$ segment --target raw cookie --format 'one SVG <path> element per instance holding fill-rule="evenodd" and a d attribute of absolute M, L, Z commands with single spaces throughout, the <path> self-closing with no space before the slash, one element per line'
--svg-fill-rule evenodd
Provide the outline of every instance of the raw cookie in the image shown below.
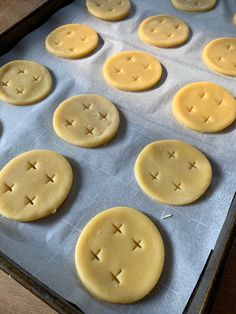
<path fill-rule="evenodd" d="M 177 9 L 190 12 L 198 12 L 211 10 L 215 5 L 216 4 L 216 0 L 171 0 L 172 5 Z"/>
<path fill-rule="evenodd" d="M 142 40 L 154 46 L 163 47 L 174 47 L 179 45 L 185 42 L 189 35 L 189 28 L 187 24 L 181 20 L 173 16 L 165 15 L 156 15 L 158 16 L 153 16 L 146 19 L 140 24 L 139 29 L 139 35 Z"/>
<path fill-rule="evenodd" d="M 86 0 L 86 5 L 89 12 L 94 16 L 100 19 L 111 21 L 121 20 L 122 19 L 126 18 L 129 14 L 131 7 L 130 1 L 128 0 L 108 0 L 110 1 L 104 0 Z"/>
<path fill-rule="evenodd" d="M 48 70 L 42 65 L 32 61 L 20 60 L 16 60 L 8 63 L 4 65 L 0 68 L 0 99 L 8 103 L 18 105 L 29 105 L 37 102 L 41 100 L 47 96 L 50 92 L 52 87 L 52 79 L 50 74 Z"/>
<path fill-rule="evenodd" d="M 132 303 L 142 298 L 151 291 L 158 281 L 162 271 L 164 262 L 164 245 L 160 233 L 152 222 L 147 216 L 135 209 L 126 207 L 114 207 L 106 210 L 93 217 L 83 229 L 76 245 L 75 254 L 75 261 L 78 274 L 82 282 L 92 295 L 103 300 L 114 303 Z"/>
<path fill-rule="evenodd" d="M 0 215 L 1 215 L 7 218 L 19 221 L 32 221 L 53 214 L 66 198 L 70 190 L 73 176 L 71 167 L 68 161 L 61 155 L 53 151 L 47 150 L 32 150 L 19 155 L 10 161 L 0 172 Z"/>
<path fill-rule="evenodd" d="M 215 84 L 208 82 L 197 82 L 195 83 L 189 84 L 180 89 L 174 97 L 172 105 L 172 109 L 176 119 L 187 127 L 200 132 L 217 132 L 222 130 L 231 124 L 236 118 L 236 100 L 227 90 Z"/>
<path fill-rule="evenodd" d="M 233 22 L 236 26 L 236 14 L 234 14 L 233 18 Z"/>
<path fill-rule="evenodd" d="M 135 163 L 135 175 L 137 182 L 144 193 L 153 199 L 166 204 L 175 205 L 183 205 L 191 203 L 198 199 L 207 189 L 211 181 L 212 175 L 212 171 L 211 166 L 207 158 L 197 149 L 191 145 L 181 141 L 173 140 L 162 140 L 147 145 L 140 153 Z"/>
<path fill-rule="evenodd" d="M 73 144 L 84 147 L 94 147 L 104 145 L 110 141 L 115 135 L 119 126 L 119 113 L 115 106 L 107 99 L 101 96 L 90 94 L 85 94 L 83 95 L 75 96 L 65 100 L 59 105 L 54 114 L 53 121 L 53 127 L 58 136 L 70 143 Z"/>
<path fill-rule="evenodd" d="M 103 67 L 103 71 L 104 77 L 108 84 L 122 90 L 131 91 L 141 91 L 149 89 L 155 85 L 160 80 L 162 72 L 162 68 L 160 62 L 155 58 L 149 54 L 145 52 L 139 51 L 123 51 L 109 58 L 105 63 Z"/>
<path fill-rule="evenodd" d="M 94 30 L 87 26 L 79 24 L 68 24 L 57 28 L 48 35 L 45 42 L 46 48 L 49 52 L 59 57 L 67 58 L 72 59 L 80 58 L 88 55 L 97 48 L 99 39 L 97 34 Z"/>
<path fill-rule="evenodd" d="M 212 41 L 207 44 L 204 49 L 202 54 L 203 60 L 208 67 L 212 70 L 229 76 L 236 76 L 236 38 L 230 37 L 222 37 L 224 38 L 219 38 Z"/>

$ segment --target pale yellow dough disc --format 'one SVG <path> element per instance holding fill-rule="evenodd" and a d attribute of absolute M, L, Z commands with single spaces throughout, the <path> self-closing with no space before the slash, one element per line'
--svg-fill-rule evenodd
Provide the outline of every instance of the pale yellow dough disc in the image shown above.
<path fill-rule="evenodd" d="M 219 38 L 212 41 L 207 44 L 204 49 L 202 54 L 203 60 L 208 67 L 212 70 L 229 76 L 236 76 L 236 38 L 230 37 L 222 37 L 224 38 Z"/>
<path fill-rule="evenodd" d="M 49 52 L 59 57 L 67 58 L 72 59 L 80 58 L 86 56 L 96 49 L 98 44 L 99 39 L 97 34 L 94 30 L 87 26 L 79 24 L 68 24 L 57 28 L 48 35 L 45 42 L 46 48 Z"/>
<path fill-rule="evenodd" d="M 161 79 L 162 69 L 160 62 L 155 58 L 149 54 L 145 52 L 139 51 L 123 51 L 109 58 L 105 63 L 103 67 L 103 71 L 104 77 L 107 83 L 119 89 L 129 91 L 141 91 L 149 89 L 158 83 L 157 82 Z"/>
<path fill-rule="evenodd" d="M 198 12 L 211 10 L 215 5 L 216 4 L 216 0 L 171 0 L 172 4 L 176 9 L 191 12 Z"/>
<path fill-rule="evenodd" d="M 233 22 L 236 26 L 236 14 L 234 14 L 233 18 Z"/>
<path fill-rule="evenodd" d="M 119 113 L 113 103 L 104 97 L 92 94 L 82 94 L 84 95 L 75 96 L 65 100 L 59 105 L 54 114 L 53 121 L 53 127 L 58 136 L 70 143 L 73 144 L 84 147 L 94 147 L 107 144 L 115 135 L 119 126 Z"/>
<path fill-rule="evenodd" d="M 100 299 L 114 303 L 131 303 L 137 301 L 142 298 L 150 292 L 159 280 L 163 268 L 164 260 L 164 245 L 160 233 L 152 222 L 147 216 L 133 208 L 123 207 L 114 207 L 106 210 L 100 213 L 90 220 L 81 233 L 76 246 L 75 253 L 75 261 L 78 274 L 82 282 L 91 294 Z"/>
<path fill-rule="evenodd" d="M 174 47 L 179 45 L 183 43 L 187 40 L 189 33 L 189 28 L 187 24 L 181 20 L 173 16 L 165 15 L 159 15 L 157 16 L 153 16 L 146 19 L 140 24 L 139 29 L 139 35 L 142 40 L 154 46 L 163 47 Z"/>
<path fill-rule="evenodd" d="M 36 220 L 54 213 L 66 198 L 70 190 L 73 176 L 71 167 L 68 161 L 62 156 L 54 151 L 46 150 L 32 150 L 19 155 L 10 161 L 0 172 L 0 215 L 10 219 L 24 222 Z"/>
<path fill-rule="evenodd" d="M 131 7 L 130 1 L 128 0 L 86 0 L 86 5 L 89 12 L 91 14 L 96 17 L 100 19 L 111 21 L 121 20 L 122 19 L 126 18 L 129 14 Z"/>
<path fill-rule="evenodd" d="M 211 181 L 212 175 L 212 171 L 211 166 L 208 160 L 198 149 L 187 143 L 175 140 L 162 140 L 147 145 L 140 153 L 135 163 L 135 175 L 137 182 L 144 193 L 153 199 L 166 204 L 175 205 L 183 205 L 191 203 L 198 199 L 207 189 Z"/>
<path fill-rule="evenodd" d="M 16 60 L 8 63 L 4 65 L 0 68 L 0 99 L 8 103 L 18 105 L 29 105 L 37 102 L 41 100 L 47 96 L 50 92 L 52 87 L 52 79 L 50 74 L 48 70 L 42 65 L 32 61 L 20 60 Z"/>
<path fill-rule="evenodd" d="M 185 126 L 194 130 L 201 132 L 217 132 L 222 130 L 235 121 L 236 117 L 236 99 L 225 89 L 216 84 L 208 82 L 196 82 L 185 86 L 178 91 L 173 100 L 172 107 L 173 112 L 177 120 Z"/>

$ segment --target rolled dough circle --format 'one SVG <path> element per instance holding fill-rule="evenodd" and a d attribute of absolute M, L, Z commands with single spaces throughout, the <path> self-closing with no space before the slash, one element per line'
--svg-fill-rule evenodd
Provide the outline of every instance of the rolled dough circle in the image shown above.
<path fill-rule="evenodd" d="M 208 43 L 204 48 L 202 56 L 203 60 L 208 67 L 212 70 L 222 74 L 235 77 L 236 75 L 236 38 L 232 37 L 221 37 L 223 38 L 218 38 Z"/>
<path fill-rule="evenodd" d="M 43 99 L 50 93 L 52 86 L 52 79 L 50 74 L 48 70 L 42 65 L 32 61 L 22 60 L 15 60 L 3 65 L 0 69 L 0 99 L 8 103 L 18 105 L 30 105 L 39 101 Z"/>
<path fill-rule="evenodd" d="M 164 245 L 160 234 L 158 230 L 151 220 L 145 215 L 136 209 L 125 207 L 115 207 L 103 211 L 91 219 L 84 228 L 81 233 L 77 242 L 75 250 L 75 263 L 78 274 L 82 282 L 91 294 L 97 298 L 106 301 L 114 303 L 131 303 L 139 300 L 149 293 L 157 283 L 161 275 L 164 263 Z"/>
<path fill-rule="evenodd" d="M 120 120 L 118 111 L 111 101 L 104 97 L 93 94 L 85 94 L 77 96 L 69 98 L 62 102 L 54 112 L 53 121 L 53 126 L 57 135 L 64 140 L 72 144 L 84 147 L 94 147 L 107 144 L 115 135 L 118 129 Z"/>
<path fill-rule="evenodd" d="M 236 118 L 236 100 L 227 90 L 216 84 L 209 82 L 196 82 L 187 85 L 180 89 L 174 97 L 172 104 L 172 110 L 177 120 L 185 126 L 199 132 L 219 132 L 234 122 Z"/>
<path fill-rule="evenodd" d="M 189 28 L 187 24 L 181 20 L 173 16 L 165 15 L 158 15 L 156 16 L 152 16 L 146 19 L 140 24 L 139 29 L 139 35 L 142 40 L 154 46 L 166 48 L 178 46 L 186 41 L 189 35 Z"/>
<path fill-rule="evenodd" d="M 114 21 L 121 20 L 125 18 L 129 15 L 131 8 L 131 4 L 129 0 L 108 0 L 110 1 L 104 0 L 86 0 L 86 5 L 88 10 L 90 14 L 100 19 L 110 21 Z"/>
<path fill-rule="evenodd" d="M 159 61 L 151 55 L 145 52 L 139 51 L 124 51 L 114 55 L 108 59 L 105 63 L 103 67 L 103 71 L 104 77 L 107 83 L 112 86 L 122 90 L 131 91 L 143 91 L 151 88 L 158 83 L 161 77 L 162 71 L 162 67 Z"/>
<path fill-rule="evenodd" d="M 193 202 L 203 195 L 207 189 L 211 181 L 212 175 L 212 171 L 210 163 L 203 153 L 193 146 L 185 142 L 174 140 L 163 140 L 154 142 L 148 145 L 141 151 L 136 160 L 135 165 L 135 175 L 137 183 L 146 195 L 155 200 L 166 204 L 175 205 L 185 205 Z"/>
<path fill-rule="evenodd" d="M 81 58 L 87 56 L 97 48 L 99 40 L 97 32 L 91 28 L 85 25 L 79 24 L 68 24 L 59 27 L 52 31 L 47 37 L 45 42 L 46 48 L 49 52 L 59 57 L 72 59 Z"/>
<path fill-rule="evenodd" d="M 216 0 L 171 0 L 172 5 L 177 9 L 182 11 L 193 12 L 199 12 L 211 10 L 215 5 L 216 4 Z"/>
<path fill-rule="evenodd" d="M 72 184 L 73 176 L 71 167 L 68 161 L 61 155 L 53 151 L 47 150 L 32 150 L 19 155 L 7 163 L 4 168 L 0 171 L 0 215 L 1 215 L 7 218 L 23 222 L 36 220 L 55 213 L 58 207 L 60 206 L 67 196 L 70 190 Z"/>

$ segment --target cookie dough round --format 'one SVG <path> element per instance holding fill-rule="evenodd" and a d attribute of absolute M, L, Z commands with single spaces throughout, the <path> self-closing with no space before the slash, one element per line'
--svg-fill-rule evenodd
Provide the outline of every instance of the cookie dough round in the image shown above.
<path fill-rule="evenodd" d="M 139 35 L 142 40 L 154 46 L 162 47 L 166 48 L 178 46 L 186 41 L 189 35 L 189 28 L 187 24 L 181 20 L 173 16 L 165 15 L 156 15 L 158 16 L 153 16 L 146 19 L 140 24 L 139 29 Z"/>
<path fill-rule="evenodd" d="M 99 40 L 98 34 L 94 30 L 87 26 L 79 24 L 68 24 L 57 28 L 48 35 L 45 42 L 46 49 L 51 53 L 59 57 L 73 59 L 80 58 L 84 57 L 88 55 L 97 48 Z"/>
<path fill-rule="evenodd" d="M 236 14 L 234 14 L 233 18 L 233 22 L 236 26 Z"/>
<path fill-rule="evenodd" d="M 104 0 L 86 0 L 86 5 L 89 12 L 89 13 L 98 18 L 104 20 L 110 21 L 114 21 L 121 20 L 125 18 L 129 15 L 131 9 L 131 5 L 129 0 L 108 0 L 110 1 Z"/>
<path fill-rule="evenodd" d="M 197 82 L 195 83 L 189 84 L 180 89 L 174 97 L 172 105 L 172 110 L 177 120 L 185 126 L 199 132 L 217 132 L 222 130 L 234 122 L 236 118 L 236 99 L 225 89 L 216 84 L 208 82 Z"/>
<path fill-rule="evenodd" d="M 139 155 L 135 163 L 135 175 L 137 182 L 144 193 L 154 200 L 171 205 L 183 205 L 191 203 L 198 199 L 207 189 L 211 181 L 212 175 L 212 171 L 211 166 L 208 160 L 198 149 L 187 143 L 175 140 L 163 140 L 151 143 L 144 148 Z"/>
<path fill-rule="evenodd" d="M 0 172 L 0 215 L 10 219 L 25 222 L 39 219 L 54 213 L 66 198 L 71 188 L 73 175 L 71 167 L 68 161 L 61 155 L 53 151 L 47 150 L 32 150 L 19 155 L 10 161 Z"/>
<path fill-rule="evenodd" d="M 236 76 L 236 38 L 232 37 L 222 37 L 224 38 L 219 38 L 212 41 L 207 44 L 204 49 L 203 52 L 202 56 L 203 60 L 208 67 L 212 70 L 228 76 Z"/>
<path fill-rule="evenodd" d="M 43 99 L 50 93 L 52 86 L 52 79 L 50 74 L 48 70 L 42 65 L 32 61 L 22 60 L 15 60 L 3 65 L 0 69 L 0 99 L 8 103 L 18 105 L 29 105 L 37 102 Z"/>
<path fill-rule="evenodd" d="M 59 105 L 54 114 L 53 119 L 53 126 L 56 133 L 59 137 L 72 144 L 84 147 L 94 147 L 107 144 L 115 135 L 118 129 L 120 120 L 118 111 L 111 101 L 104 97 L 93 94 L 82 94 L 84 95 L 75 96 L 65 100 Z"/>
<path fill-rule="evenodd" d="M 91 294 L 100 299 L 114 303 L 131 303 L 137 301 L 146 295 L 151 291 L 158 281 L 162 272 L 164 261 L 164 245 L 160 233 L 152 222 L 147 216 L 135 209 L 126 207 L 114 207 L 106 210 L 100 213 L 90 220 L 81 233 L 76 245 L 75 254 L 75 263 L 78 274 L 82 282 Z"/>
<path fill-rule="evenodd" d="M 180 10 L 190 12 L 198 12 L 211 10 L 215 5 L 216 4 L 216 0 L 171 0 L 172 5 L 177 9 Z"/>
<path fill-rule="evenodd" d="M 109 58 L 105 63 L 103 67 L 103 72 L 106 82 L 112 86 L 122 90 L 131 91 L 143 91 L 151 88 L 158 83 L 161 77 L 162 72 L 162 68 L 160 62 L 155 58 L 151 55 L 145 52 L 139 51 L 123 51 Z"/>

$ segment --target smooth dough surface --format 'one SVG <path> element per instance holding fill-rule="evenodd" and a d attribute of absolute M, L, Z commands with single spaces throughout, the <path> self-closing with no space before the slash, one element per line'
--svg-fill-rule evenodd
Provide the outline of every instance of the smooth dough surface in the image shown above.
<path fill-rule="evenodd" d="M 139 35 L 142 40 L 154 46 L 163 47 L 174 47 L 179 45 L 183 43 L 187 40 L 189 33 L 189 28 L 187 24 L 181 20 L 173 16 L 165 15 L 156 15 L 158 16 L 153 16 L 146 19 L 140 24 L 139 29 Z"/>
<path fill-rule="evenodd" d="M 48 35 L 45 42 L 46 48 L 49 52 L 59 57 L 67 58 L 72 59 L 80 58 L 86 56 L 96 49 L 98 45 L 99 40 L 98 35 L 94 30 L 87 26 L 79 24 L 68 24 L 57 28 Z"/>
<path fill-rule="evenodd" d="M 129 14 L 131 7 L 130 1 L 128 0 L 86 0 L 86 5 L 89 12 L 91 14 L 96 17 L 100 19 L 111 21 L 121 20 L 122 19 L 126 18 Z"/>
<path fill-rule="evenodd" d="M 207 189 L 211 181 L 212 175 L 212 171 L 211 166 L 208 160 L 198 149 L 187 143 L 181 141 L 171 140 L 162 140 L 147 145 L 140 153 L 135 163 L 135 175 L 137 182 L 144 193 L 153 199 L 166 204 L 175 205 L 183 205 L 191 203 L 199 198 Z"/>
<path fill-rule="evenodd" d="M 207 11 L 211 9 L 215 6 L 216 2 L 216 0 L 171 0 L 173 6 L 177 9 L 190 12 L 196 12 Z"/>
<path fill-rule="evenodd" d="M 75 261 L 78 274 L 82 282 L 91 294 L 100 299 L 114 303 L 132 303 L 142 298 L 150 292 L 159 280 L 163 268 L 164 260 L 164 245 L 160 233 L 156 227 L 148 217 L 136 209 L 125 207 L 114 207 L 101 212 L 89 221 L 82 231 L 76 245 L 75 254 Z"/>
<path fill-rule="evenodd" d="M 47 96 L 50 92 L 52 87 L 52 79 L 50 74 L 48 70 L 42 65 L 32 61 L 22 60 L 15 60 L 3 65 L 0 69 L 0 99 L 8 103 L 18 105 L 29 105 L 37 102 L 41 100 Z"/>
<path fill-rule="evenodd" d="M 82 94 L 84 95 L 75 96 L 65 100 L 59 105 L 54 114 L 53 121 L 53 127 L 58 136 L 72 144 L 84 147 L 94 147 L 107 144 L 115 135 L 119 126 L 119 113 L 113 103 L 104 97 L 92 94 Z"/>
<path fill-rule="evenodd" d="M 233 18 L 233 22 L 236 26 L 236 14 L 234 14 Z"/>
<path fill-rule="evenodd" d="M 194 130 L 201 132 L 217 132 L 223 130 L 236 120 L 236 99 L 225 89 L 216 84 L 208 82 L 197 82 L 195 83 L 189 84 L 180 89 L 174 97 L 172 107 L 173 112 L 177 120 L 185 126 Z"/>
<path fill-rule="evenodd" d="M 161 79 L 162 69 L 160 62 L 155 58 L 149 54 L 145 52 L 139 51 L 123 51 L 109 58 L 105 63 L 103 67 L 103 72 L 106 82 L 112 86 L 122 90 L 131 91 L 141 91 L 149 89 L 158 83 L 157 82 Z"/>
<path fill-rule="evenodd" d="M 10 161 L 0 172 L 0 215 L 1 215 L 7 218 L 19 221 L 32 221 L 49 215 L 55 213 L 57 209 L 66 198 L 70 190 L 73 176 L 71 167 L 68 161 L 61 155 L 53 151 L 47 150 L 32 150 L 19 155 Z"/>
<path fill-rule="evenodd" d="M 204 49 L 202 54 L 203 60 L 208 67 L 212 70 L 228 76 L 236 76 L 236 38 L 230 37 L 222 37 L 224 38 L 219 38 L 212 41 L 207 44 Z"/>

